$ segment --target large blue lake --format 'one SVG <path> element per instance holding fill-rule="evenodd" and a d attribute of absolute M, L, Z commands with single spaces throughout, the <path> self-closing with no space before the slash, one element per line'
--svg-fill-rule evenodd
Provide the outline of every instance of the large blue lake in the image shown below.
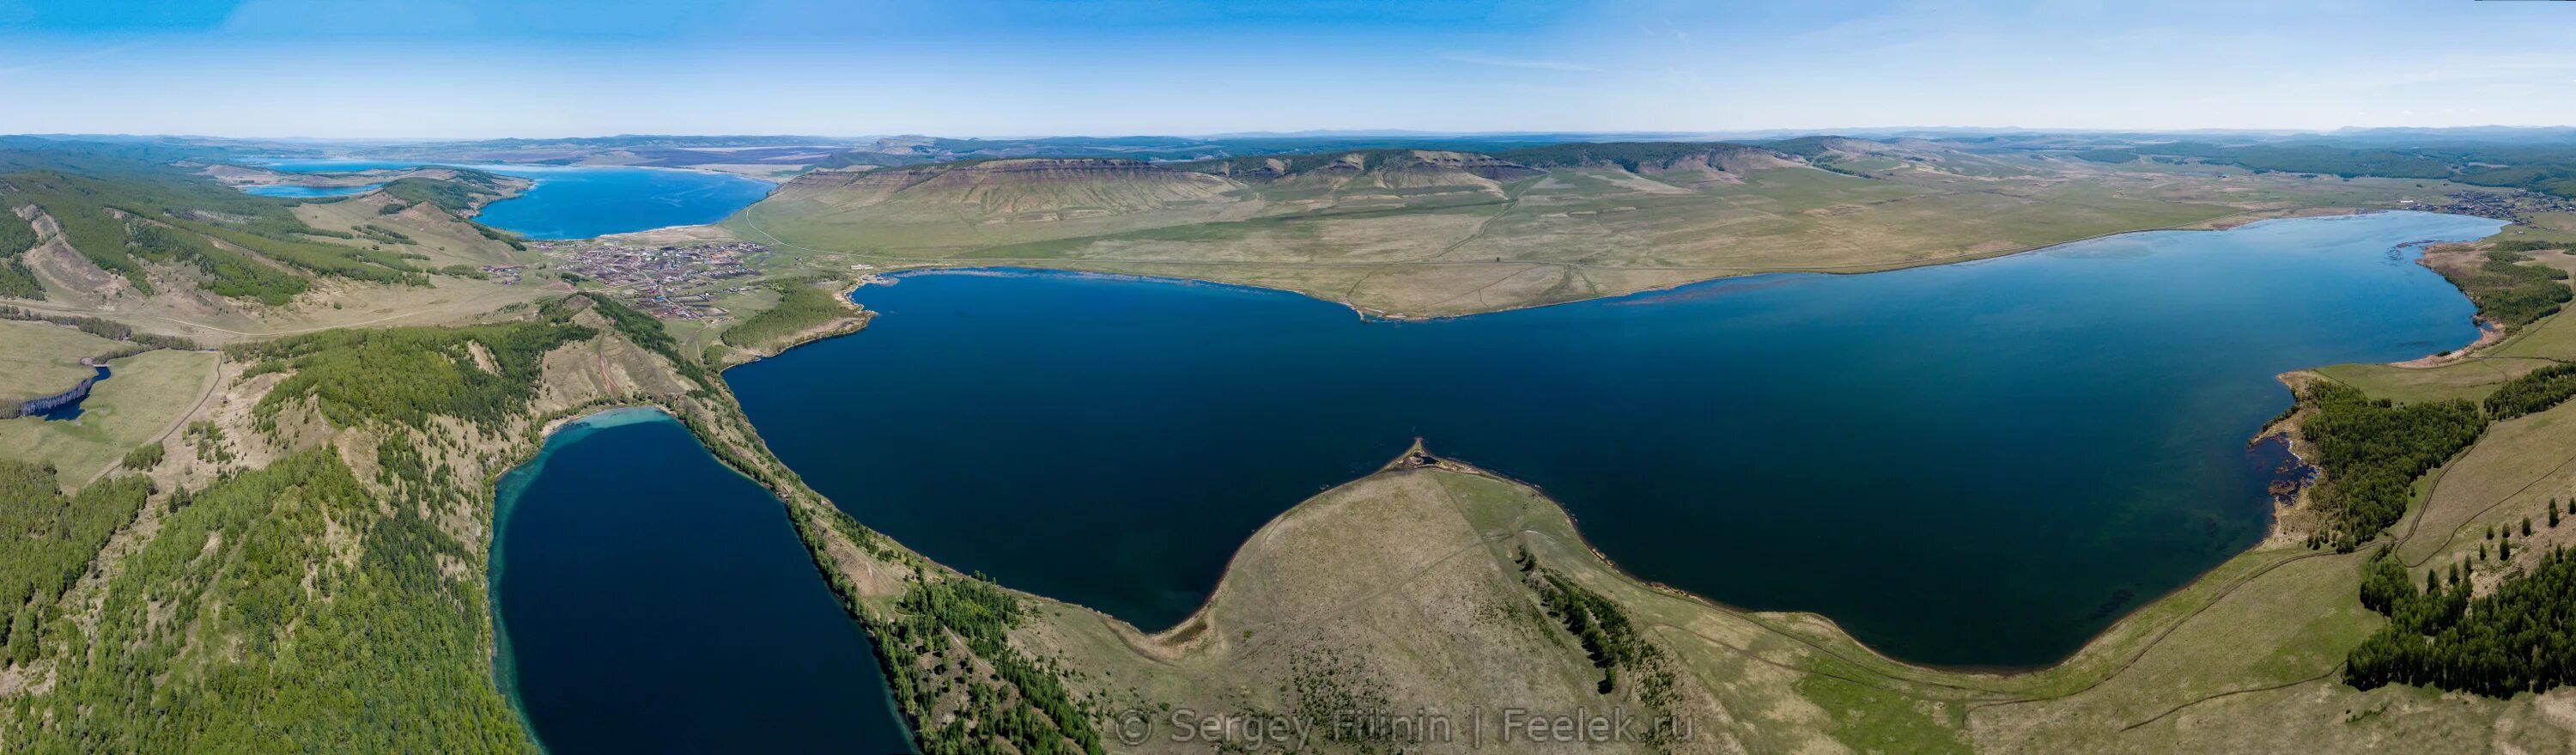
<path fill-rule="evenodd" d="M 501 682 L 551 753 L 740 752 L 752 741 L 760 751 L 896 753 L 912 750 L 864 631 L 851 621 L 818 575 L 778 501 L 758 485 L 721 465 L 675 420 L 654 411 L 620 409 L 570 424 L 551 437 L 537 458 L 506 475 L 499 485 L 493 581 L 501 639 Z"/>
<path fill-rule="evenodd" d="M 866 330 L 730 370 L 726 375 L 767 442 L 808 481 L 866 523 L 947 564 L 1161 629 L 1202 603 L 1244 536 L 1300 499 L 1374 469 L 1421 435 L 1432 449 L 1539 485 L 1570 508 L 1597 547 L 1631 572 L 1745 608 L 1820 611 L 1886 654 L 1921 663 L 2021 667 L 2058 661 L 2121 616 L 2250 546 L 2267 528 L 2269 462 L 2248 453 L 2248 438 L 2292 400 L 2276 373 L 2329 363 L 2403 360 L 2464 345 L 2476 336 L 2466 298 L 2414 260 L 2413 241 L 2477 239 L 2498 222 L 2417 212 L 2264 222 L 2228 231 L 2135 233 L 1994 260 L 1855 276 L 1765 275 L 1613 299 L 1430 322 L 1365 322 L 1341 306 L 1287 293 L 1160 280 L 1006 271 L 913 274 L 855 296 L 882 315 Z"/>
<path fill-rule="evenodd" d="M 535 186 L 520 196 L 487 205 L 476 220 L 535 239 L 583 238 L 672 226 L 713 223 L 766 196 L 774 184 L 736 175 L 697 171 L 626 167 L 579 167 L 476 164 L 463 167 L 535 179 Z M 414 167 L 425 163 L 375 160 L 285 160 L 263 163 L 264 167 L 295 172 L 352 171 Z"/>

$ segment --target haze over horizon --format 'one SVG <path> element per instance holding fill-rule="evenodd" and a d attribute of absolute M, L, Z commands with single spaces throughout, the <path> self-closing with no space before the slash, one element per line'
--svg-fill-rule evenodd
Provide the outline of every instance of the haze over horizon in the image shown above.
<path fill-rule="evenodd" d="M 1245 8 L 1223 3 L 1140 0 L 1094 3 L 765 0 L 745 3 L 581 0 L 525 9 L 495 0 L 403 0 L 359 6 L 315 0 L 146 1 L 0 0 L 0 99 L 0 133 L 178 134 L 262 138 L 400 139 L 587 136 L 634 133 L 1005 136 L 1388 130 L 1459 132 L 1726 132 L 1916 127 L 2021 128 L 2036 130 L 2256 130 L 2576 124 L 2576 87 L 2576 58 L 2546 51 L 2576 34 L 2576 4 L 2335 2 L 2127 4 L 2048 0 L 1971 3 L 1763 3 L 1439 1 L 1391 5 L 1350 1 Z"/>

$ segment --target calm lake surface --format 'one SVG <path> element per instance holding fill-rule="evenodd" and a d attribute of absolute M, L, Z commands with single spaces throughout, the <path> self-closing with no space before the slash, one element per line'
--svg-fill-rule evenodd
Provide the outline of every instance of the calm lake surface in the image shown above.
<path fill-rule="evenodd" d="M 721 465 L 674 419 L 649 410 L 616 410 L 569 425 L 552 437 L 536 459 L 506 475 L 498 487 L 499 529 L 493 560 L 502 682 L 550 753 L 730 752 L 754 740 L 766 751 L 896 753 L 912 750 L 867 639 L 817 574 L 778 501 L 758 485 Z"/>
<path fill-rule="evenodd" d="M 1288 293 L 1180 282 L 1034 272 L 914 274 L 854 296 L 883 314 L 866 329 L 726 373 L 764 438 L 803 477 L 866 523 L 945 563 L 1161 630 L 1195 610 L 1247 534 L 1300 499 L 1374 469 L 1422 435 L 1432 450 L 1537 484 L 1571 509 L 1594 544 L 1629 571 L 1742 607 L 1821 612 L 1886 654 L 1921 663 L 2023 667 L 2059 661 L 2116 619 L 2252 545 L 2268 526 L 2264 487 L 2278 454 L 2248 451 L 2248 438 L 2292 400 L 2276 373 L 2323 364 L 2404 360 L 2473 341 L 2472 305 L 2414 258 L 2409 242 L 2481 238 L 2497 221 L 2416 212 L 2264 222 L 2229 231 L 2137 233 L 1981 262 L 1854 276 L 1765 275 L 1613 299 L 1431 322 L 1362 322 L 1344 307 Z"/>
<path fill-rule="evenodd" d="M 537 185 L 522 195 L 487 205 L 475 220 L 536 239 L 584 238 L 679 225 L 713 223 L 766 196 L 775 184 L 741 176 L 699 171 L 626 167 L 578 167 L 480 164 L 459 166 L 534 179 Z M 413 167 L 430 163 L 370 160 L 288 160 L 261 164 L 277 170 L 300 172 L 351 171 Z"/>
<path fill-rule="evenodd" d="M 378 188 L 382 184 L 341 187 L 316 187 L 285 185 L 249 186 L 240 188 L 244 193 L 261 196 L 296 198 L 311 198 L 349 196 L 363 193 Z"/>
<path fill-rule="evenodd" d="M 84 414 L 84 405 L 88 397 L 86 393 L 82 397 L 43 412 L 37 412 L 32 415 L 50 421 L 67 421 L 76 420 Z M 91 382 L 92 391 L 99 384 L 111 378 L 112 374 L 111 368 L 104 365 L 93 367 L 95 372 Z"/>

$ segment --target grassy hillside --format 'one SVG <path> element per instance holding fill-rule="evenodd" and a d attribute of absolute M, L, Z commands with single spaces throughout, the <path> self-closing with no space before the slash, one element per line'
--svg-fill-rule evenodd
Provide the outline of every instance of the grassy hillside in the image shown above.
<path fill-rule="evenodd" d="M 820 334 L 854 329 L 865 323 L 866 313 L 840 296 L 833 282 L 808 279 L 787 279 L 770 282 L 770 287 L 779 294 L 779 300 L 767 308 L 724 330 L 720 337 L 723 343 L 761 355 L 773 354 L 790 346 L 812 340 Z"/>
<path fill-rule="evenodd" d="M 2391 207 L 2424 189 L 2378 178 L 2349 181 L 2140 164 L 2119 166 L 1955 143 L 1820 138 L 1773 145 L 1692 142 L 1562 143 L 1486 154 L 1422 149 L 1385 149 L 1258 156 L 1155 165 L 1107 160 L 1052 160 L 1053 170 L 1004 170 L 994 161 L 809 174 L 724 223 L 738 237 L 779 245 L 825 272 L 840 260 L 887 266 L 969 263 L 1049 267 L 1204 279 L 1294 290 L 1388 316 L 1452 315 L 1613 295 L 1733 275 L 1792 270 L 1856 272 L 1989 256 L 2096 235 L 2316 207 Z M 1194 172 L 1226 183 L 1166 193 Z"/>

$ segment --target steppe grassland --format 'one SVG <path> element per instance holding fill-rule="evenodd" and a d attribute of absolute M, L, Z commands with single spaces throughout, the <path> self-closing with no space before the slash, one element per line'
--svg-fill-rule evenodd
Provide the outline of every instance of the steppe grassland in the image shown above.
<path fill-rule="evenodd" d="M 887 269 L 938 263 L 1031 266 L 1203 279 L 1298 291 L 1383 315 L 1446 316 L 1620 294 L 1727 276 L 1780 271 L 1862 272 L 1998 255 L 2107 233 L 2180 226 L 2314 207 L 2400 207 L 2400 199 L 2430 197 L 2451 187 L 2443 182 L 2299 177 L 2196 166 L 2191 172 L 2147 165 L 2112 167 L 2019 157 L 1959 155 L 1943 164 L 1863 177 L 1809 168 L 1752 170 L 1739 182 L 1669 183 L 1618 169 L 1562 169 L 1487 191 L 1452 191 L 1394 206 L 1282 213 L 1313 189 L 1250 184 L 1226 195 L 1235 202 L 1218 215 L 1257 211 L 1254 217 L 1196 223 L 1158 212 L 1089 218 L 1083 228 L 1027 229 L 1049 221 L 986 224 L 1047 238 L 974 242 L 946 233 L 944 246 L 924 245 L 930 238 L 858 224 L 815 225 L 799 200 L 771 200 L 729 220 L 726 228 L 753 240 L 783 242 L 781 263 L 830 270 L 801 261 L 821 254 L 834 263 L 860 259 Z M 972 207 L 960 207 L 942 220 L 955 230 L 980 223 Z"/>
<path fill-rule="evenodd" d="M 213 353 L 164 349 L 111 361 L 112 378 L 95 384 L 77 419 L 59 421 L 27 416 L 0 421 L 0 448 L 10 448 L 15 459 L 55 465 L 65 490 L 77 489 L 117 464 L 132 449 L 170 434 L 211 389 L 217 356 Z"/>
<path fill-rule="evenodd" d="M 474 266 L 526 264 L 537 256 L 516 251 L 504 243 L 484 236 L 438 208 L 421 203 L 387 215 L 380 211 L 395 202 L 378 194 L 367 194 L 340 201 L 307 203 L 294 207 L 295 215 L 309 225 L 324 230 L 357 233 L 362 237 L 354 240 L 328 239 L 333 242 L 362 247 L 379 246 L 392 251 L 415 252 L 429 256 L 426 266 L 435 267 L 458 264 Z M 415 244 L 389 246 L 367 239 L 359 227 L 368 225 L 393 229 L 410 238 Z"/>
<path fill-rule="evenodd" d="M 69 388 L 80 380 L 93 374 L 94 370 L 79 363 L 81 358 L 105 355 L 122 344 L 68 327 L 25 321 L 0 321 L 0 387 L 0 400 L 17 401 L 49 395 Z"/>

